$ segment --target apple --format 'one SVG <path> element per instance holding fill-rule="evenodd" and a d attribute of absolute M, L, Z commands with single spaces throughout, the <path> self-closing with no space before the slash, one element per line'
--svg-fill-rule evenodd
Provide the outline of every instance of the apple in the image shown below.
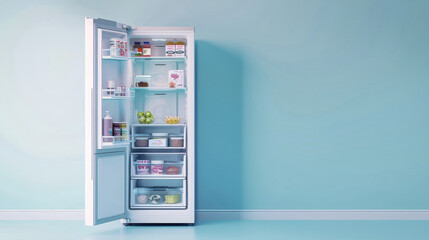
<path fill-rule="evenodd" d="M 145 115 L 145 113 L 143 112 L 138 112 L 137 115 L 139 117 L 144 117 Z"/>
<path fill-rule="evenodd" d="M 144 113 L 145 117 L 152 117 L 152 113 L 149 111 L 147 111 Z"/>

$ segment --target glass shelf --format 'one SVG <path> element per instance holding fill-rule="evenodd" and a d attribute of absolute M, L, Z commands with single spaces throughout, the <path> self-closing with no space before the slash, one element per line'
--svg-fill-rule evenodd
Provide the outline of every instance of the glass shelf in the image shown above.
<path fill-rule="evenodd" d="M 163 87 L 133 87 L 132 90 L 139 91 L 161 91 L 168 92 L 166 91 L 172 92 L 176 91 L 179 92 L 184 91 L 184 92 L 188 89 L 184 87 L 175 88 Z"/>
<path fill-rule="evenodd" d="M 125 61 L 131 60 L 140 61 L 170 61 L 183 62 L 187 60 L 186 56 L 184 57 L 170 57 L 162 56 L 142 57 L 132 57 L 112 56 L 102 56 L 102 59 L 105 60 Z M 110 50 L 111 49 L 102 49 L 102 51 L 108 54 L 109 54 Z"/>
<path fill-rule="evenodd" d="M 186 61 L 186 57 L 174 57 L 158 56 L 155 56 L 151 57 L 134 57 L 134 60 L 139 61 Z"/>

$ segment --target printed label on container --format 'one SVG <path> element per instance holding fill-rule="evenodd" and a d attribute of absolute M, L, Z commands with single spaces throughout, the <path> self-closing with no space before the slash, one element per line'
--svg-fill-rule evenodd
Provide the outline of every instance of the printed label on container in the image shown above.
<path fill-rule="evenodd" d="M 176 49 L 175 45 L 166 45 L 165 49 L 166 53 L 166 56 L 174 56 L 175 54 Z"/>
<path fill-rule="evenodd" d="M 185 45 L 176 45 L 175 56 L 185 56 Z"/>
<path fill-rule="evenodd" d="M 146 57 L 150 57 L 151 55 L 151 49 L 149 48 L 143 48 L 143 56 Z"/>

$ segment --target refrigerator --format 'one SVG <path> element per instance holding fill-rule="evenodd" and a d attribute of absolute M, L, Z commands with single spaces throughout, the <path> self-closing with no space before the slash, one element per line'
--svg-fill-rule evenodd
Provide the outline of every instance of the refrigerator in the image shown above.
<path fill-rule="evenodd" d="M 162 27 L 134 26 L 103 19 L 85 18 L 85 224 L 92 226 L 120 219 L 124 225 L 135 224 L 193 224 L 195 220 L 195 120 L 194 27 Z"/>

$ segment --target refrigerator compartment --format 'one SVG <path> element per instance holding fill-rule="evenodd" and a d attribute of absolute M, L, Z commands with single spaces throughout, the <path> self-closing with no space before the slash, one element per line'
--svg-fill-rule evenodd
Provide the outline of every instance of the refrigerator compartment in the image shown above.
<path fill-rule="evenodd" d="M 106 57 L 110 56 L 115 57 L 128 57 L 129 47 L 130 47 L 128 42 L 127 47 L 126 49 L 125 46 L 125 42 L 127 42 L 127 35 L 125 32 L 121 32 L 104 29 L 100 30 L 99 30 L 101 34 L 101 37 L 99 41 L 99 47 L 102 57 Z M 121 56 L 121 49 L 119 48 L 111 48 L 110 42 L 112 39 L 116 39 L 122 42 L 124 46 L 123 46 L 122 50 L 123 54 Z M 124 50 L 127 49 L 127 51 Z"/>
<path fill-rule="evenodd" d="M 140 137 L 148 137 L 148 147 L 143 147 L 136 145 L 136 140 L 133 141 L 132 148 L 135 149 L 186 149 L 186 124 L 132 124 L 132 133 L 135 139 L 137 139 Z M 171 138 L 176 139 L 181 138 L 183 143 L 181 146 L 175 145 L 171 145 Z M 159 136 L 161 133 L 164 136 Z M 154 136 L 153 134 L 158 135 L 158 136 Z"/>
<path fill-rule="evenodd" d="M 119 145 L 128 145 L 131 143 L 132 137 L 130 134 L 131 132 L 131 128 L 130 121 L 132 109 L 132 101 L 103 101 L 101 112 L 104 113 L 109 110 L 109 115 L 112 117 L 113 123 L 126 123 L 126 135 L 122 136 L 103 136 L 102 134 L 103 118 L 104 114 L 99 117 L 99 127 L 98 133 L 100 137 L 101 148 L 108 148 L 113 147 Z M 112 133 L 113 131 L 113 125 L 112 127 Z"/>
<path fill-rule="evenodd" d="M 101 69 L 100 75 L 101 77 L 101 88 L 107 90 L 109 87 L 109 81 L 113 81 L 114 85 L 114 91 L 119 87 L 124 86 L 128 90 L 132 90 L 133 84 L 132 63 L 125 61 L 102 61 L 100 65 Z"/>
<path fill-rule="evenodd" d="M 154 118 L 154 124 L 161 124 L 165 123 L 165 116 L 176 116 L 180 117 L 182 123 L 186 123 L 186 112 L 187 92 L 185 88 L 159 88 L 149 87 L 147 88 L 132 88 L 135 92 L 135 99 L 134 104 L 135 108 L 134 115 L 134 123 L 138 124 L 138 112 L 149 111 L 153 114 Z"/>
<path fill-rule="evenodd" d="M 186 184 L 185 180 L 175 179 L 147 179 L 149 180 L 143 179 L 145 180 L 131 180 L 130 203 L 130 209 L 161 209 L 182 208 L 186 208 Z"/>
<path fill-rule="evenodd" d="M 170 39 L 170 38 L 166 38 L 166 36 L 158 36 L 160 35 L 154 36 L 139 36 L 135 35 L 135 36 L 130 37 L 131 48 L 133 46 L 135 42 L 142 42 L 140 43 L 149 42 L 151 45 L 151 57 L 164 57 L 166 56 L 165 49 L 167 40 Z M 184 36 L 168 36 L 170 37 L 175 41 L 179 41 L 179 40 L 185 43 L 185 56 L 188 54 L 186 54 L 188 43 L 188 39 Z M 174 58 L 177 56 L 174 56 L 170 58 Z M 144 58 L 146 57 L 142 57 L 140 58 Z"/>
<path fill-rule="evenodd" d="M 131 89 L 125 90 L 124 93 L 121 89 L 121 91 L 118 91 L 116 88 L 115 90 L 109 89 L 102 89 L 102 99 L 107 100 L 118 100 L 133 99 L 135 95 L 135 91 Z"/>
<path fill-rule="evenodd" d="M 167 178 L 185 178 L 186 164 L 186 157 L 185 153 L 171 153 L 167 154 L 151 153 L 132 153 L 131 178 L 136 179 L 147 179 L 156 178 L 160 179 Z M 152 174 L 151 167 L 154 165 L 153 162 L 159 160 L 163 161 L 163 174 Z M 147 166 L 147 168 L 144 167 Z"/>
<path fill-rule="evenodd" d="M 151 86 L 152 75 L 136 75 L 134 78 L 134 86 L 137 88 L 146 88 Z"/>
<path fill-rule="evenodd" d="M 177 105 L 177 97 L 175 92 L 167 92 L 141 91 L 137 91 L 135 101 L 135 112 L 134 116 L 135 120 L 135 123 L 139 123 L 137 115 L 138 112 L 143 112 L 150 111 L 154 117 L 154 121 L 153 123 L 157 124 L 165 122 L 163 117 L 176 114 L 178 106 Z"/>
<path fill-rule="evenodd" d="M 186 87 L 186 58 L 181 57 L 177 58 L 165 57 L 144 57 L 140 58 L 135 58 L 134 61 L 135 76 L 142 75 L 151 75 L 151 82 L 150 87 L 169 88 L 169 70 L 184 70 L 183 83 L 183 87 Z"/>
<path fill-rule="evenodd" d="M 152 153 L 132 152 L 131 155 L 131 178 L 136 179 L 151 179 L 155 178 L 160 179 L 169 178 L 184 179 L 186 175 L 186 153 L 182 152 L 162 153 Z M 144 175 L 138 173 L 136 167 L 138 165 L 142 165 L 146 163 L 149 166 L 151 166 L 154 160 L 163 160 L 163 170 L 164 168 L 163 174 L 151 174 L 151 173 Z M 176 174 L 173 173 L 172 170 L 167 170 L 171 167 L 178 168 L 178 173 Z"/>

